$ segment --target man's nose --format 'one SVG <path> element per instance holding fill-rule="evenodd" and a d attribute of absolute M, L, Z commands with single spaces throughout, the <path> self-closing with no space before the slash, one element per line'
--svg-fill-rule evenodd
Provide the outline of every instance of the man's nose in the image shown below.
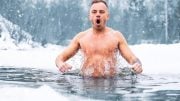
<path fill-rule="evenodd" d="M 100 13 L 98 12 L 97 11 L 96 17 L 100 18 L 98 17 L 100 17 Z"/>

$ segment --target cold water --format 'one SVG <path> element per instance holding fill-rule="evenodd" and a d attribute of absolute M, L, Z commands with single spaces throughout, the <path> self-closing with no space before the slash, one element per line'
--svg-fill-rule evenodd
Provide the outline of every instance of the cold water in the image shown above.
<path fill-rule="evenodd" d="M 134 75 L 130 72 L 126 71 L 120 73 L 120 75 L 113 78 L 84 78 L 78 75 L 77 70 L 79 70 L 82 62 L 82 57 L 80 53 L 78 53 L 71 59 L 66 62 L 73 66 L 71 73 L 63 75 L 59 72 L 55 65 L 55 59 L 58 54 L 66 48 L 67 44 L 71 41 L 72 37 L 81 31 L 87 29 L 90 25 L 88 18 L 89 0 L 8 0 L 1 0 L 0 3 L 0 79 L 0 101 L 80 101 L 129 101 L 178 101 L 180 98 L 180 61 L 180 42 L 179 44 L 180 37 L 180 0 L 110 0 L 108 1 L 110 12 L 110 19 L 107 25 L 119 31 L 121 31 L 127 40 L 131 49 L 142 62 L 144 71 L 139 75 Z M 120 55 L 120 64 L 118 64 L 118 68 L 128 67 L 127 63 Z"/>

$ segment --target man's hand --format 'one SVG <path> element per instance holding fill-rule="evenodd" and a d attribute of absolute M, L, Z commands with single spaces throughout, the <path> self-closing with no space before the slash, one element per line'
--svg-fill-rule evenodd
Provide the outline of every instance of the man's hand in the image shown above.
<path fill-rule="evenodd" d="M 141 63 L 137 62 L 134 64 L 133 63 L 132 70 L 137 74 L 143 73 L 141 72 L 143 71 Z"/>
<path fill-rule="evenodd" d="M 72 66 L 64 62 L 61 63 L 57 65 L 59 66 L 57 66 L 60 72 L 64 73 L 70 71 L 68 70 L 72 69 Z"/>

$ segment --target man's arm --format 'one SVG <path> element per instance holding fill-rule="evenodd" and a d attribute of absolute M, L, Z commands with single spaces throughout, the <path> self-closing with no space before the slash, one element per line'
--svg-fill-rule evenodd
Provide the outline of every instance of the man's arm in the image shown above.
<path fill-rule="evenodd" d="M 79 40 L 78 36 L 79 35 L 75 36 L 67 48 L 61 53 L 57 56 L 56 61 L 55 60 L 56 65 L 60 71 L 64 73 L 65 72 L 67 72 L 70 68 L 71 70 L 71 66 L 68 64 L 64 62 L 66 61 L 70 58 L 76 54 L 80 46 L 79 44 Z"/>
<path fill-rule="evenodd" d="M 119 45 L 118 46 L 121 54 L 127 61 L 127 62 L 133 66 L 132 68 L 136 73 L 140 73 L 144 70 L 142 70 L 142 66 L 141 62 L 133 53 L 128 46 L 127 42 L 123 35 L 119 32 L 118 31 L 119 39 Z"/>

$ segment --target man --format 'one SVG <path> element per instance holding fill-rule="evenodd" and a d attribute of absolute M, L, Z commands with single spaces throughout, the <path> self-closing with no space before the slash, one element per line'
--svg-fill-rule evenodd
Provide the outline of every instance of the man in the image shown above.
<path fill-rule="evenodd" d="M 109 17 L 108 6 L 106 2 L 102 0 L 93 0 L 91 4 L 90 10 L 89 13 L 89 20 L 90 20 L 92 24 L 92 28 L 90 28 L 83 32 L 81 32 L 75 36 L 70 44 L 56 59 L 56 65 L 60 71 L 64 73 L 70 70 L 71 66 L 65 62 L 67 60 L 77 53 L 78 49 L 79 51 L 80 49 L 84 56 L 84 61 L 80 72 L 83 76 L 102 77 L 109 76 L 113 76 L 117 74 L 116 66 L 117 62 L 117 52 L 120 52 L 123 57 L 127 60 L 127 62 L 133 66 L 132 68 L 134 72 L 138 74 L 142 72 L 142 66 L 140 61 L 131 51 L 125 39 L 121 33 L 110 28 L 106 26 L 106 22 L 108 21 Z"/>

